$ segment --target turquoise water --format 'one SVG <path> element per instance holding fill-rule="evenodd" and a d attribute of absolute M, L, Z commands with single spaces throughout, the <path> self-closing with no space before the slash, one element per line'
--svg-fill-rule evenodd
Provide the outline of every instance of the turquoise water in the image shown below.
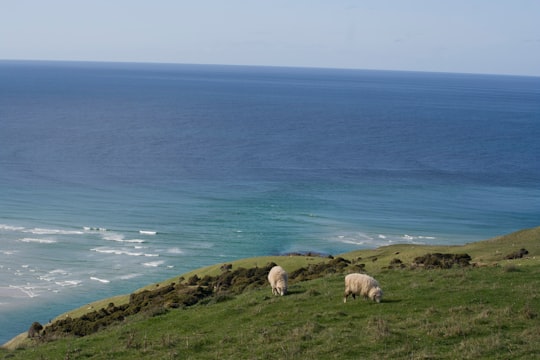
<path fill-rule="evenodd" d="M 313 251 L 332 254 L 396 243 L 463 244 L 539 225 L 540 205 L 540 107 L 540 78 L 314 69 L 178 65 L 18 62 L 0 62 L 0 289 L 0 318 L 3 324 L 14 324 L 0 330 L 0 343 L 27 329 L 33 321 L 45 322 L 61 312 L 107 296 L 131 292 L 139 287 L 181 274 L 194 268 L 244 257 L 302 251 Z"/>

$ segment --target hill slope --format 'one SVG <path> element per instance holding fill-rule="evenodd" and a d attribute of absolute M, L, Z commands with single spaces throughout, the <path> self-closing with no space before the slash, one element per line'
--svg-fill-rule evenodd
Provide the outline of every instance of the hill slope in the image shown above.
<path fill-rule="evenodd" d="M 537 345 L 540 341 L 539 320 L 540 299 L 537 291 L 540 277 L 540 227 L 481 242 L 452 247 L 395 245 L 372 250 L 365 250 L 339 255 L 352 263 L 341 269 L 322 272 L 313 281 L 301 276 L 291 280 L 290 295 L 283 297 L 272 297 L 267 284 L 249 287 L 238 293 L 229 291 L 202 299 L 196 305 L 174 309 L 161 307 L 149 312 L 139 312 L 91 335 L 82 337 L 60 336 L 54 341 L 13 340 L 9 347 L 22 346 L 21 350 L 0 353 L 15 359 L 68 358 L 72 359 L 193 358 L 265 358 L 354 358 L 360 356 L 370 358 L 529 358 L 537 353 Z M 385 293 L 382 304 L 358 300 L 342 304 L 343 274 L 355 269 L 365 270 L 379 280 Z M 292 274 L 300 268 L 313 269 L 321 263 L 328 264 L 337 260 L 310 256 L 244 258 L 231 264 L 233 269 L 263 267 L 270 262 L 277 262 Z M 426 270 L 423 266 L 410 267 L 416 257 L 436 253 L 470 254 L 473 266 Z M 209 276 L 220 276 L 222 263 L 182 275 L 185 283 L 196 274 L 199 279 Z M 93 303 L 93 308 L 99 309 L 112 302 L 117 306 L 130 301 L 128 295 Z M 525 257 L 511 260 L 504 258 L 524 248 L 529 252 Z M 63 315 L 75 318 L 89 312 L 86 306 Z M 181 279 L 175 278 L 140 290 L 162 288 Z"/>

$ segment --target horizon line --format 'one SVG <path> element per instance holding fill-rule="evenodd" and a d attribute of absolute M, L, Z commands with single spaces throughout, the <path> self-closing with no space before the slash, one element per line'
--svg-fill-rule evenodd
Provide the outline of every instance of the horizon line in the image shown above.
<path fill-rule="evenodd" d="M 396 72 L 409 73 L 424 73 L 439 74 L 462 75 L 497 76 L 536 78 L 540 78 L 540 75 L 504 73 L 482 73 L 470 72 L 448 71 L 422 70 L 398 69 L 372 68 L 336 67 L 327 66 L 291 65 L 273 65 L 251 64 L 232 64 L 210 63 L 171 62 L 165 61 L 136 61 L 114 60 L 90 60 L 58 59 L 22 59 L 18 58 L 8 59 L 0 58 L 0 63 L 14 62 L 57 63 L 114 64 L 139 65 L 164 65 L 187 66 L 210 66 L 233 67 L 271 68 L 280 69 L 302 69 L 325 70 L 362 71 Z"/>

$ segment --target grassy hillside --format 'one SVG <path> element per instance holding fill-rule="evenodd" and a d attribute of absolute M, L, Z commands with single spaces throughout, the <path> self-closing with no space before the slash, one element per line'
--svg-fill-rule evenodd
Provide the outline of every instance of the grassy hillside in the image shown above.
<path fill-rule="evenodd" d="M 530 359 L 538 355 L 540 340 L 540 298 L 538 292 L 540 281 L 540 227 L 481 242 L 452 247 L 397 245 L 371 250 L 365 250 L 339 255 L 352 262 L 338 272 L 328 271 L 311 280 L 299 277 L 291 281 L 289 296 L 273 297 L 267 284 L 248 287 L 238 295 L 232 292 L 206 298 L 192 306 L 149 312 L 140 312 L 93 334 L 84 337 L 62 336 L 53 341 L 27 340 L 25 334 L 11 343 L 20 349 L 0 351 L 0 358 L 21 359 L 132 359 L 136 358 L 169 359 L 274 359 L 325 358 L 496 359 Z M 381 305 L 360 299 L 343 303 L 343 274 L 361 268 L 378 279 L 385 293 Z M 299 268 L 312 269 L 319 263 L 330 263 L 331 259 L 307 256 L 246 258 L 232 263 L 233 269 L 262 267 L 271 262 L 279 263 L 292 274 Z M 443 269 L 410 266 L 418 256 L 437 253 L 470 254 L 472 266 Z M 193 277 L 219 276 L 221 263 L 183 275 L 184 282 Z M 92 303 L 94 310 L 113 302 L 117 305 L 130 303 L 129 295 Z M 507 255 L 517 252 L 522 248 L 528 249 L 528 254 L 518 259 L 504 259 Z M 87 306 L 61 316 L 79 317 L 90 311 Z M 173 278 L 158 285 L 163 287 L 181 279 Z M 154 283 L 145 290 L 158 287 Z"/>

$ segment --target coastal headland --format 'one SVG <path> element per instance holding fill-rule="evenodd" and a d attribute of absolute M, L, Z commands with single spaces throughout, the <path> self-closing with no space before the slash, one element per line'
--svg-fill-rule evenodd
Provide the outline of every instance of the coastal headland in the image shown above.
<path fill-rule="evenodd" d="M 190 358 L 277 358 L 361 356 L 368 358 L 386 357 L 435 358 L 506 358 L 526 358 L 533 355 L 540 340 L 540 297 L 537 289 L 540 284 L 540 226 L 483 241 L 456 246 L 442 246 L 399 244 L 329 256 L 307 253 L 249 258 L 208 266 L 143 288 L 134 293 L 96 301 L 58 316 L 34 337 L 21 334 L 2 346 L 1 355 L 16 359 L 68 357 L 72 359 L 91 358 L 160 358 L 183 356 Z M 361 299 L 342 304 L 344 275 L 353 272 L 363 272 L 377 277 L 385 294 L 381 305 Z M 265 278 L 267 267 L 278 263 L 290 273 L 290 293 L 283 297 L 273 297 Z"/>

